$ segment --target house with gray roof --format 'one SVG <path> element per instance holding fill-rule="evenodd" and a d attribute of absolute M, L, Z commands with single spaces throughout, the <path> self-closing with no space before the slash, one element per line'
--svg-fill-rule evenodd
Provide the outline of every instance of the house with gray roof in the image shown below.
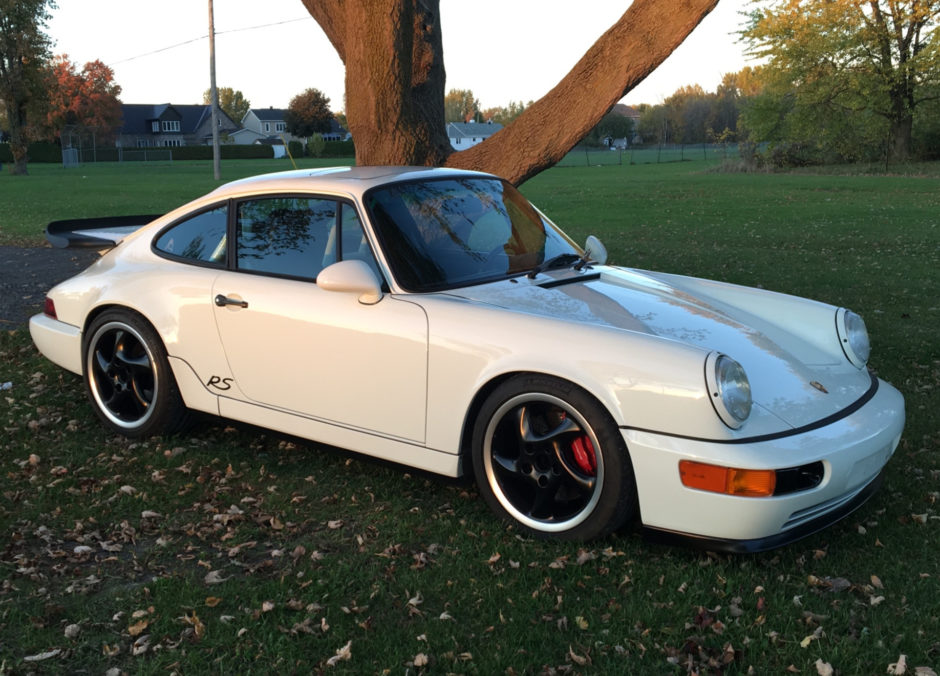
<path fill-rule="evenodd" d="M 478 144 L 502 129 L 503 125 L 489 121 L 485 123 L 469 122 L 460 123 L 458 122 L 452 122 L 447 124 L 447 134 L 451 144 L 455 150 L 464 150 Z"/>
<path fill-rule="evenodd" d="M 285 116 L 288 110 L 271 107 L 267 108 L 251 108 L 241 120 L 242 130 L 236 134 L 237 143 L 280 143 L 283 136 L 288 142 L 297 141 L 304 143 L 306 139 L 290 135 L 286 130 Z M 328 141 L 335 141 L 346 140 L 350 134 L 333 118 L 331 122 L 331 128 L 329 132 L 323 134 L 324 139 Z"/>
<path fill-rule="evenodd" d="M 212 134 L 211 107 L 207 105 L 184 105 L 168 104 L 122 104 L 122 123 L 116 143 L 118 147 L 130 148 L 141 147 L 172 147 L 192 145 L 207 145 L 212 143 Z M 239 125 L 219 109 L 219 132 L 223 137 L 231 134 L 239 129 Z"/>

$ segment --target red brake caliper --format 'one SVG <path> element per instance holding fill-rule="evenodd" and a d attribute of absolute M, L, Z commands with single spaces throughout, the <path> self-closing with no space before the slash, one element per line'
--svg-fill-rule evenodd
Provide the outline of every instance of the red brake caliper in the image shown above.
<path fill-rule="evenodd" d="M 574 440 L 571 444 L 571 449 L 574 455 L 575 462 L 579 468 L 587 475 L 592 476 L 596 475 L 596 459 L 594 447 L 590 439 L 587 435 L 582 435 Z"/>

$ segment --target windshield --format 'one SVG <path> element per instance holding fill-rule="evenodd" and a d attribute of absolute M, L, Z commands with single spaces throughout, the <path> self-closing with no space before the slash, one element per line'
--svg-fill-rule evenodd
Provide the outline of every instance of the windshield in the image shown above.
<path fill-rule="evenodd" d="M 481 283 L 523 274 L 545 261 L 561 254 L 581 255 L 581 251 L 569 238 L 546 219 L 511 185 L 498 179 L 465 177 L 393 184 L 369 191 L 365 201 L 374 227 L 394 276 L 402 287 L 411 292 L 434 291 Z"/>

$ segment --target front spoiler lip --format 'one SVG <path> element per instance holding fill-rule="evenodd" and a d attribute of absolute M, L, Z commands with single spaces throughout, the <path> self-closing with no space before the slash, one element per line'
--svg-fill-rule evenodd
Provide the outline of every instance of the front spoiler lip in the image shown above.
<path fill-rule="evenodd" d="M 656 544 L 677 545 L 705 550 L 739 554 L 749 554 L 762 552 L 785 546 L 823 530 L 854 512 L 872 497 L 884 483 L 885 469 L 882 469 L 853 499 L 837 508 L 799 526 L 766 537 L 742 540 L 716 538 L 643 526 L 639 530 L 645 540 Z"/>

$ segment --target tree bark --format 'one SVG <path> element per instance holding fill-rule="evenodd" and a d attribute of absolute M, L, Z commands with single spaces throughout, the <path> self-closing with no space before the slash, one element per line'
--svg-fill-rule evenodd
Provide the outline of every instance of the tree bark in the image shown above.
<path fill-rule="evenodd" d="M 13 160 L 12 174 L 22 176 L 28 175 L 28 150 L 29 140 L 26 133 L 26 102 L 17 99 L 6 106 L 10 137 L 10 148 Z"/>
<path fill-rule="evenodd" d="M 466 151 L 454 152 L 446 136 L 443 107 L 445 74 L 438 0 L 302 0 L 309 12 L 317 20 L 346 66 L 346 114 L 355 143 L 357 164 L 386 164 L 442 165 L 486 171 L 500 175 L 517 184 L 558 162 L 623 96 L 652 72 L 689 34 L 714 7 L 719 0 L 635 0 L 621 18 L 590 49 L 558 85 L 497 134 Z"/>

